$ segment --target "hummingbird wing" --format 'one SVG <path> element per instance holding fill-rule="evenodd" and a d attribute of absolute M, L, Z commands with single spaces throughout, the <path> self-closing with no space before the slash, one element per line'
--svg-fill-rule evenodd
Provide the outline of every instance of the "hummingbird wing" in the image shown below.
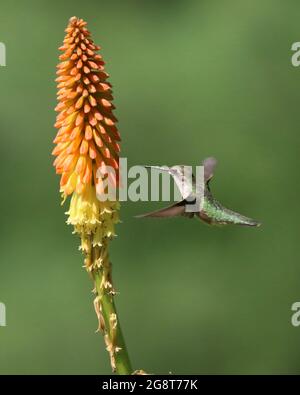
<path fill-rule="evenodd" d="M 170 206 L 151 212 L 136 216 L 134 217 L 138 218 L 151 217 L 163 218 L 179 216 L 186 216 L 190 218 L 194 217 L 194 213 L 186 212 L 185 211 L 185 204 L 186 204 L 185 200 L 184 200 Z"/>
<path fill-rule="evenodd" d="M 204 180 L 206 183 L 212 178 L 214 174 L 214 170 L 217 164 L 217 160 L 213 157 L 209 157 L 205 159 L 204 159 L 202 163 L 202 164 L 204 167 Z"/>

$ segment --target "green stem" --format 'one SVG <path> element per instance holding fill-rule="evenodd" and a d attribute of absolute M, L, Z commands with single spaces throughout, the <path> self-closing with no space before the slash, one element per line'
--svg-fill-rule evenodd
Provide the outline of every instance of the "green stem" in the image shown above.
<path fill-rule="evenodd" d="M 105 290 L 103 290 L 102 279 L 103 281 L 103 270 L 100 269 L 93 271 L 93 275 L 95 283 L 96 291 L 99 298 L 100 296 L 101 311 L 105 324 L 105 333 L 110 337 L 110 341 L 115 343 L 119 350 L 114 352 L 114 357 L 116 369 L 116 372 L 121 375 L 129 375 L 133 372 L 121 328 L 115 305 L 113 295 Z M 115 323 L 116 324 L 114 330 L 112 327 L 111 317 L 116 317 L 117 319 Z M 112 337 L 112 332 L 114 332 L 114 340 Z"/>

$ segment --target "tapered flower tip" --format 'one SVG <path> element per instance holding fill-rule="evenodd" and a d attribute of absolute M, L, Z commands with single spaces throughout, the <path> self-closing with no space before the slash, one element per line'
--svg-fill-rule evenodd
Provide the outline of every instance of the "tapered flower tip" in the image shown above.
<path fill-rule="evenodd" d="M 69 19 L 69 23 L 67 29 L 71 27 L 79 27 L 86 26 L 87 24 L 84 20 L 79 18 L 75 16 L 74 16 Z"/>
<path fill-rule="evenodd" d="M 75 16 L 71 17 L 69 20 L 69 24 L 73 24 L 77 22 L 78 20 L 79 22 L 79 18 L 78 18 Z"/>
<path fill-rule="evenodd" d="M 119 157 L 120 148 L 118 142 L 120 138 L 116 124 L 117 120 L 113 114 L 113 110 L 111 84 L 107 81 L 108 75 L 104 70 L 104 62 L 102 58 L 96 51 L 100 49 L 92 40 L 85 21 L 74 16 L 70 18 L 63 44 L 59 49 L 64 52 L 60 57 L 61 63 L 57 65 L 58 103 L 56 109 L 58 113 L 55 125 L 59 130 L 54 141 L 56 145 L 52 153 L 56 158 L 54 162 L 57 174 L 61 174 L 60 189 L 65 197 L 76 191 L 77 195 L 83 193 L 89 184 L 97 185 L 103 181 L 96 176 L 98 168 L 104 166 L 114 169 L 115 173 L 110 174 L 110 181 L 117 187 L 118 181 Z"/>

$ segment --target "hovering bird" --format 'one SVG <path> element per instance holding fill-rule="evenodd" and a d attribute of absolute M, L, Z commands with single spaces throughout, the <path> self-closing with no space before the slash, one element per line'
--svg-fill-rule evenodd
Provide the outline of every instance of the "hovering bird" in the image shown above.
<path fill-rule="evenodd" d="M 197 190 L 196 185 L 196 180 L 194 176 L 188 177 L 186 173 L 186 167 L 181 165 L 170 168 L 155 166 L 145 166 L 145 167 L 162 171 L 166 171 L 172 176 L 180 191 L 182 200 L 168 207 L 152 212 L 136 216 L 137 218 L 150 217 L 164 218 L 169 217 L 184 216 L 190 218 L 197 217 L 206 223 L 213 225 L 225 225 L 230 224 L 246 226 L 252 226 L 256 227 L 262 224 L 255 220 L 228 209 L 221 205 L 212 195 L 210 188 L 210 182 L 212 178 L 217 161 L 214 157 L 210 157 L 205 159 L 202 163 L 204 167 L 204 191 Z M 201 204 L 194 204 L 202 199 Z"/>

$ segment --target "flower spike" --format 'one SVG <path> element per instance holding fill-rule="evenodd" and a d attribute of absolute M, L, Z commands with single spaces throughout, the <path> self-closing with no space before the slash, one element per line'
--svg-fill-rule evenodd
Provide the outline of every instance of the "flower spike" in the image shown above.
<path fill-rule="evenodd" d="M 113 299 L 115 292 L 112 282 L 111 265 L 108 252 L 109 241 L 115 236 L 114 225 L 119 222 L 119 202 L 115 200 L 98 200 L 98 191 L 105 191 L 107 187 L 102 178 L 97 175 L 98 169 L 105 169 L 109 167 L 115 171 L 109 173 L 109 182 L 117 189 L 119 176 L 119 145 L 120 137 L 116 124 L 117 120 L 113 113 L 111 84 L 107 81 L 108 75 L 104 69 L 104 62 L 101 56 L 96 52 L 101 48 L 95 45 L 86 26 L 86 22 L 73 16 L 69 21 L 63 45 L 59 48 L 63 53 L 59 56 L 60 62 L 57 67 L 57 73 L 58 103 L 56 109 L 58 113 L 55 125 L 58 131 L 54 141 L 56 145 L 52 153 L 56 157 L 54 163 L 57 174 L 61 175 L 60 186 L 63 202 L 71 195 L 70 207 L 67 213 L 68 217 L 67 223 L 73 225 L 74 233 L 78 234 L 81 240 L 80 248 L 85 255 L 84 266 L 94 280 L 96 295 L 94 306 L 99 321 L 98 325 L 103 334 L 107 350 L 109 353 L 112 369 L 121 374 L 128 374 L 132 372 Z"/>

